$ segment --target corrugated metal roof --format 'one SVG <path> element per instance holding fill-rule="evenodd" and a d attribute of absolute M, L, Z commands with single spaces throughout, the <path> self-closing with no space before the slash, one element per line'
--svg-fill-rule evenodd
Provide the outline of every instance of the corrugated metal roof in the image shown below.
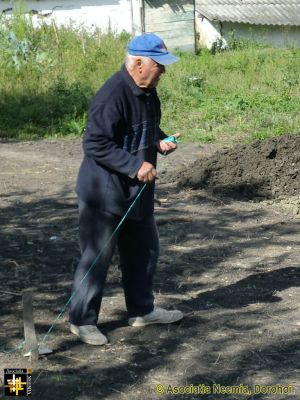
<path fill-rule="evenodd" d="M 244 23 L 263 25 L 281 25 L 300 26 L 300 0 L 289 1 L 255 0 L 196 0 L 196 12 L 210 20 L 213 20 Z"/>

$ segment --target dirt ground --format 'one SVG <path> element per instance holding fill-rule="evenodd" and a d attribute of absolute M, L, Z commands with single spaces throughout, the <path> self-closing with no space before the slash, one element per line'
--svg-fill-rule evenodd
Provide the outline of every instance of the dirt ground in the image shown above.
<path fill-rule="evenodd" d="M 1 329 L 0 378 L 3 382 L 3 368 L 32 368 L 32 398 L 45 400 L 198 399 L 270 399 L 300 399 L 300 271 L 299 232 L 300 135 L 233 148 L 210 145 L 181 144 L 177 152 L 167 157 L 160 157 L 156 213 L 161 242 L 161 256 L 155 280 L 156 304 L 182 310 L 186 316 L 181 322 L 170 326 L 128 327 L 117 257 L 110 269 L 99 322 L 100 329 L 108 336 L 109 344 L 103 347 L 88 346 L 78 341 L 68 330 L 67 312 L 55 321 L 70 296 L 72 274 L 79 257 L 77 234 L 77 212 L 74 188 L 77 172 L 82 156 L 80 140 L 25 142 L 0 142 L 0 260 L 2 284 L 0 291 L 1 308 L 0 317 Z M 44 343 L 54 351 L 34 362 L 24 357 L 22 349 L 16 350 L 16 346 L 23 340 L 21 290 L 30 287 L 34 289 L 34 314 L 37 332 L 43 339 L 50 326 L 56 324 Z"/>

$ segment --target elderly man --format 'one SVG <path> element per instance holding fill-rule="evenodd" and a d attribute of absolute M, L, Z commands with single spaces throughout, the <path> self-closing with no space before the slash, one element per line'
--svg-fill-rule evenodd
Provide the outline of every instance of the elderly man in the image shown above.
<path fill-rule="evenodd" d="M 83 142 L 84 158 L 80 168 L 76 189 L 79 205 L 79 228 L 81 259 L 75 272 L 69 317 L 71 332 L 78 336 L 83 342 L 94 345 L 104 345 L 108 340 L 96 327 L 108 268 L 116 245 L 118 247 L 129 325 L 134 326 L 143 326 L 155 323 L 174 323 L 184 316 L 178 309 L 170 311 L 154 306 L 154 300 L 152 284 L 159 253 L 158 233 L 153 215 L 154 203 L 154 180 L 157 175 L 156 166 L 157 152 L 168 154 L 177 148 L 176 141 L 165 141 L 166 136 L 159 127 L 161 113 L 159 100 L 155 89 L 166 66 L 179 60 L 169 53 L 162 39 L 153 34 L 144 34 L 134 38 L 129 44 L 125 65 L 103 85 L 96 95 L 90 107 L 86 129 Z M 136 203 L 120 227 L 113 236 L 114 230 L 136 198 Z M 146 187 L 139 193 L 146 182 Z"/>

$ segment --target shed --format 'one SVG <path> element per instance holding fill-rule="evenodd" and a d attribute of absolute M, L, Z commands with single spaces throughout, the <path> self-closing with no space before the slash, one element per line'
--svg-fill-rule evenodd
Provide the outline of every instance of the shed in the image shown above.
<path fill-rule="evenodd" d="M 293 45 L 300 47 L 300 0 L 196 0 L 196 28 L 199 38 L 199 42 L 201 46 L 210 48 L 217 42 L 224 46 L 230 38 L 251 40 L 270 44 L 276 47 L 285 47 L 289 45 Z"/>
<path fill-rule="evenodd" d="M 133 34 L 138 34 L 146 32 L 151 32 L 155 33 L 163 38 L 168 48 L 173 49 L 178 48 L 183 51 L 195 52 L 195 5 L 194 0 L 132 0 L 132 20 Z"/>

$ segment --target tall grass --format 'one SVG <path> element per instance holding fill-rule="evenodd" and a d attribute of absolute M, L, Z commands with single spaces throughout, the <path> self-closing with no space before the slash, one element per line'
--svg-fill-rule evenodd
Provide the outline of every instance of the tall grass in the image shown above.
<path fill-rule="evenodd" d="M 181 131 L 185 140 L 226 143 L 242 142 L 300 131 L 300 87 L 299 74 L 300 50 L 295 48 L 275 49 L 260 46 L 251 42 L 238 42 L 234 40 L 230 50 L 213 54 L 207 51 L 201 51 L 198 55 L 180 54 L 181 61 L 168 68 L 160 83 L 158 90 L 162 103 L 163 115 L 162 126 L 167 133 Z M 119 68 L 123 62 L 129 35 L 125 34 L 117 35 L 112 32 L 104 33 L 98 30 L 92 34 L 82 29 L 66 28 L 43 24 L 34 30 L 31 20 L 20 13 L 9 20 L 2 18 L 0 22 L 0 136 L 5 137 L 30 138 L 50 136 L 80 135 L 84 128 L 88 106 L 93 95 L 102 83 Z"/>
<path fill-rule="evenodd" d="M 51 25 L 43 24 L 38 28 L 34 28 L 31 19 L 20 13 L 11 19 L 0 19 L 0 135 L 8 137 L 30 138 L 56 135 L 79 134 L 83 131 L 87 109 L 92 95 L 105 80 L 118 69 L 124 58 L 124 50 L 129 37 L 127 34 L 116 35 L 112 32 L 103 33 L 99 30 L 89 33 L 81 29 L 67 28 L 58 28 L 54 23 Z"/>
<path fill-rule="evenodd" d="M 164 114 L 163 125 L 171 131 L 182 129 L 185 137 L 190 140 L 229 143 L 259 139 L 300 131 L 300 78 L 299 74 L 300 50 L 292 48 L 288 49 L 279 49 L 265 48 L 252 44 L 235 50 L 231 50 L 213 55 L 206 51 L 202 51 L 199 56 L 193 56 L 182 53 L 180 63 L 176 64 L 165 77 L 162 85 L 159 90 L 164 108 Z"/>

